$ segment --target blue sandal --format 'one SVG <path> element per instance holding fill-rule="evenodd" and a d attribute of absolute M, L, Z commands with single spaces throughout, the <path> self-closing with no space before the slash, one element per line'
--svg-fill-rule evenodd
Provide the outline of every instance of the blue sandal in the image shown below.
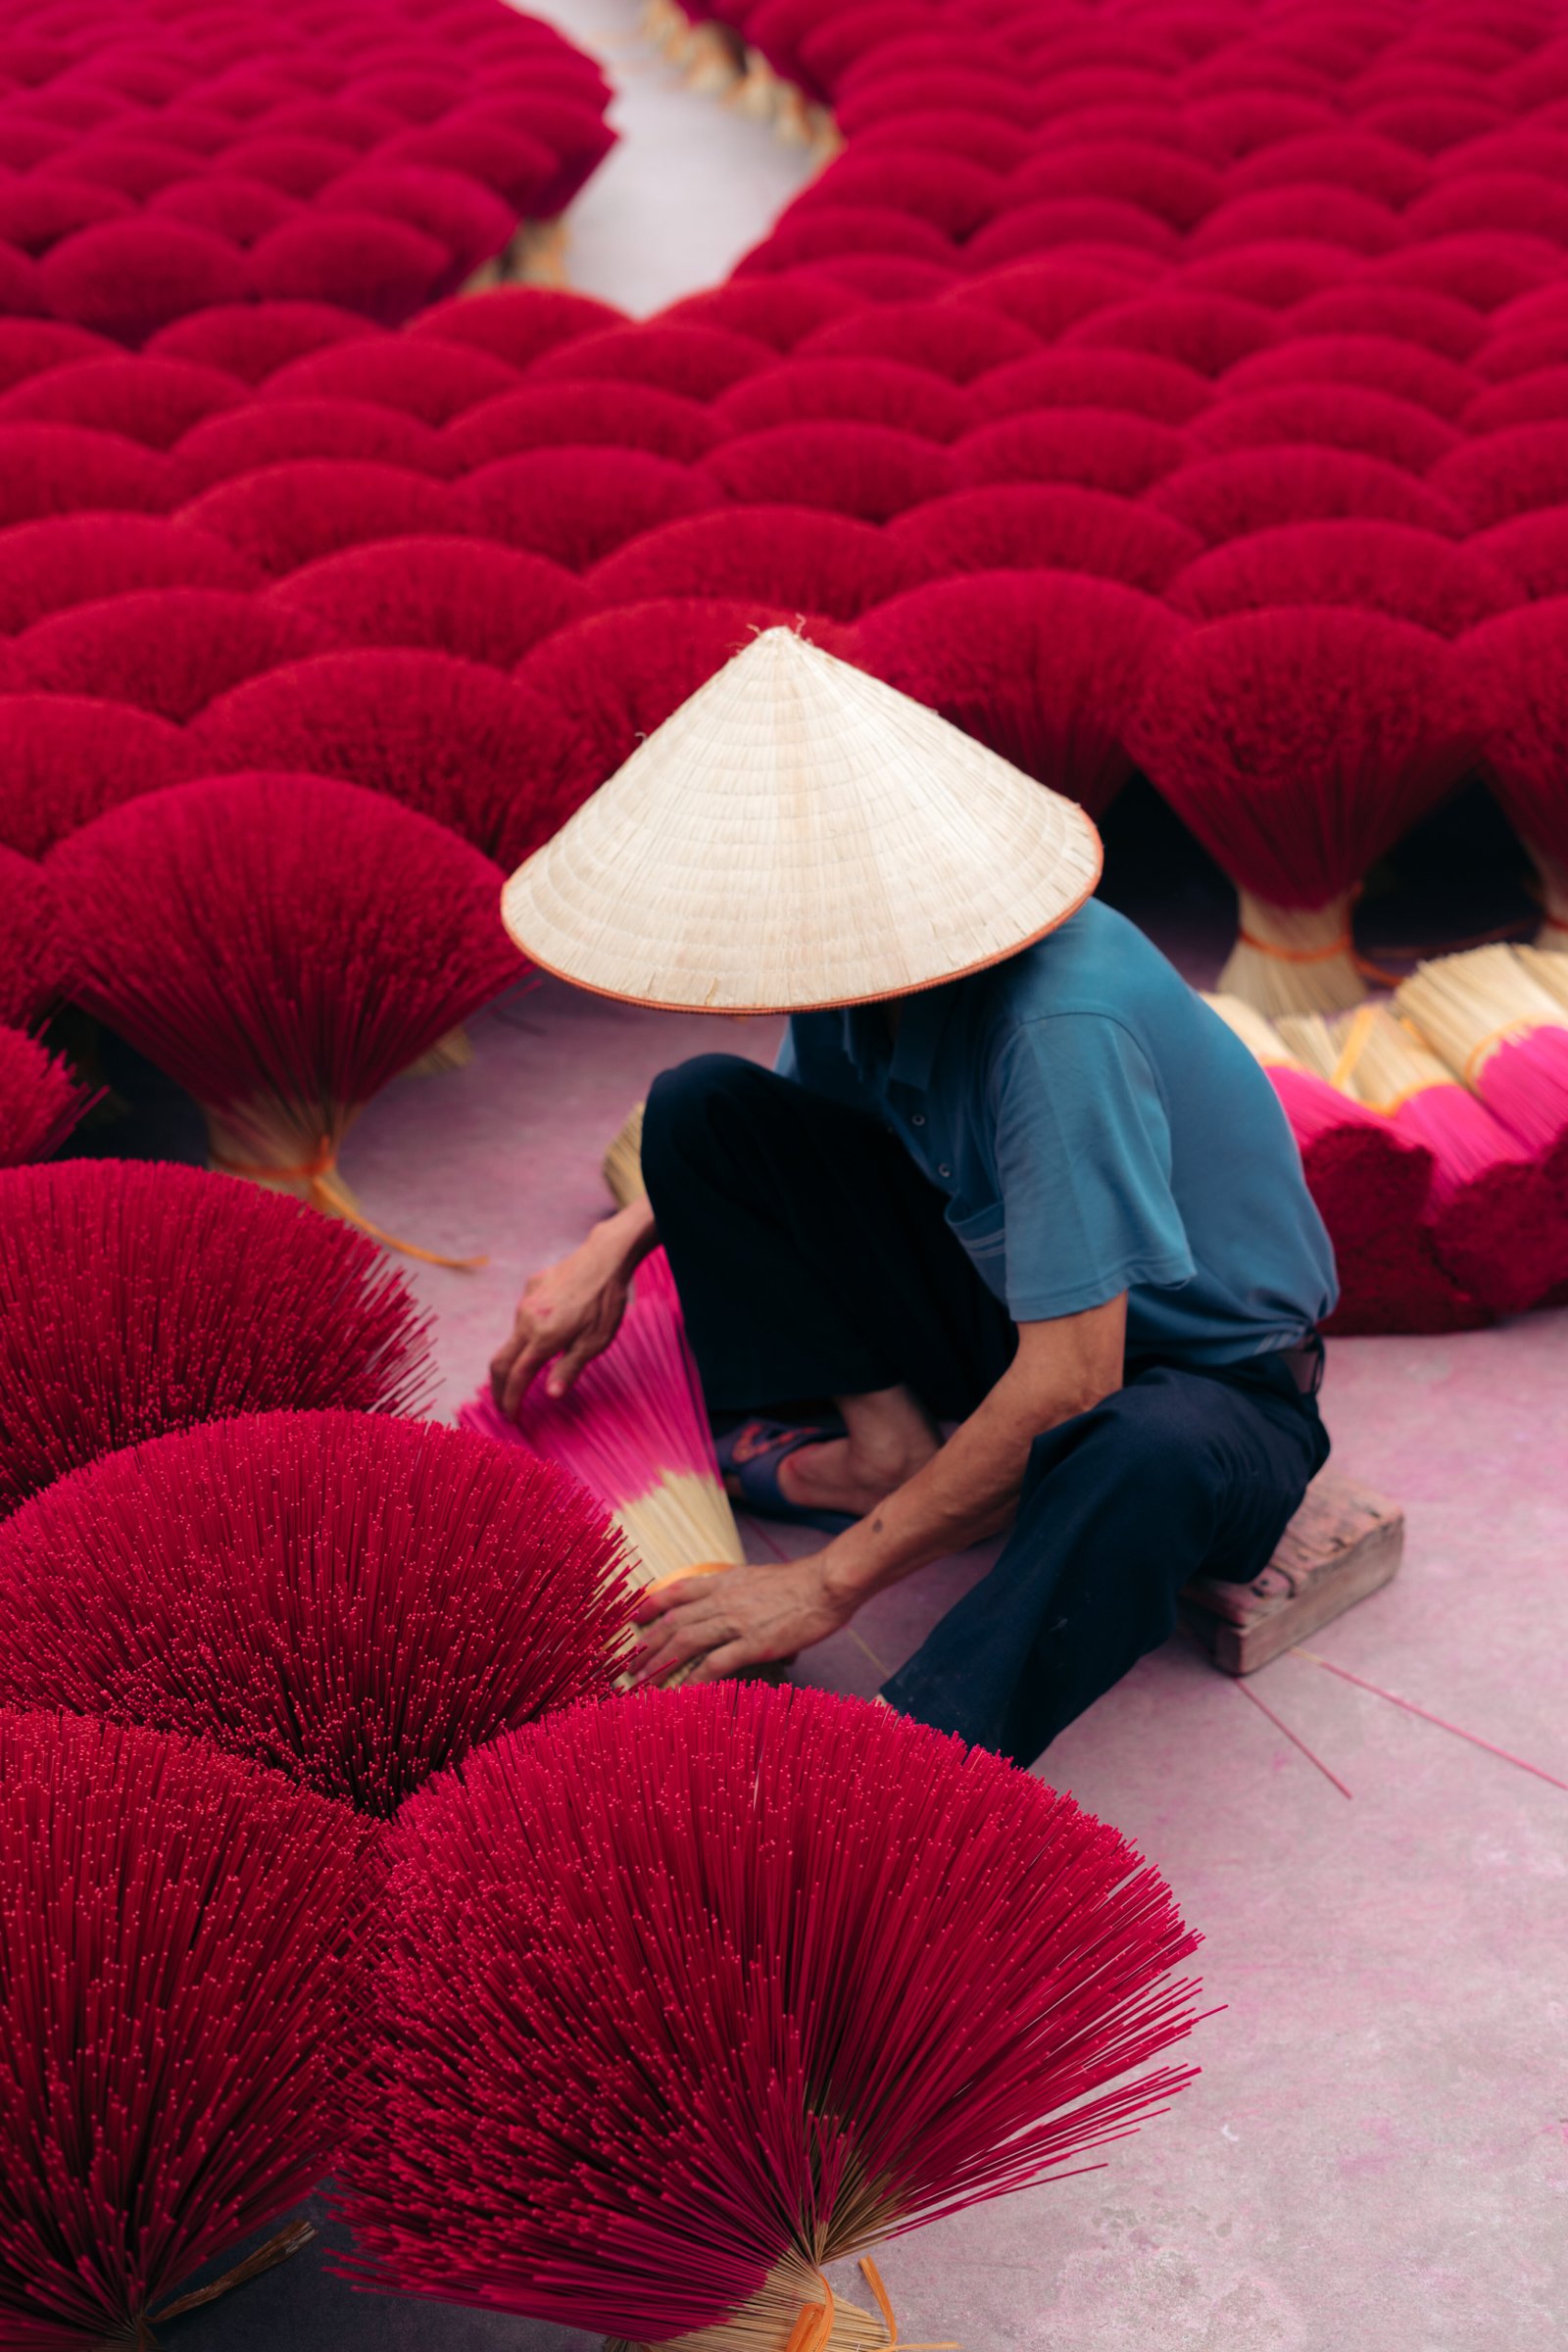
<path fill-rule="evenodd" d="M 741 1505 L 756 1515 L 808 1526 L 829 1535 L 838 1535 L 857 1523 L 853 1515 L 794 1503 L 783 1494 L 779 1482 L 779 1466 L 788 1455 L 807 1446 L 846 1436 L 845 1425 L 837 1418 L 819 1424 L 794 1425 L 758 1418 L 741 1422 L 715 1442 L 721 1472 L 738 1487 Z"/>

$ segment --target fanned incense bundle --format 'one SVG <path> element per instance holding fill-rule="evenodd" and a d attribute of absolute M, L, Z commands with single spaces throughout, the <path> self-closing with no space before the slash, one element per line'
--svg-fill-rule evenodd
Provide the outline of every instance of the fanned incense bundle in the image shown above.
<path fill-rule="evenodd" d="M 54 1008 L 65 987 L 66 953 L 56 892 L 48 874 L 28 858 L 0 847 L 0 1021 L 24 1030 L 36 1027 Z M 7 707 L 0 699 L 0 713 Z"/>
<path fill-rule="evenodd" d="M 14 1166 L 50 1157 L 94 1104 L 101 1093 L 83 1086 L 63 1057 L 50 1054 L 46 1047 L 21 1030 L 0 1024 L 0 1166 Z"/>
<path fill-rule="evenodd" d="M 1568 1268 L 1568 1230 L 1540 1166 L 1526 1148 L 1463 1087 L 1412 1030 L 1383 1007 L 1368 1005 L 1333 1024 L 1313 1015 L 1284 1019 L 1281 1029 L 1292 1049 L 1324 1077 L 1339 1084 L 1433 1157 L 1432 1187 L 1425 1212 L 1437 1257 L 1458 1283 L 1494 1314 L 1512 1314 L 1538 1302 Z"/>
<path fill-rule="evenodd" d="M 198 1737 L 370 1815 L 389 1818 L 415 1787 L 484 1742 L 576 1700 L 610 1693 L 632 1602 L 619 1542 L 600 1507 L 552 1464 L 456 1430 L 386 1416 L 312 1411 L 244 1416 L 177 1433 L 109 1455 L 57 1482 L 0 1525 L 0 1594 L 9 1632 L 0 1662 L 0 1706 L 56 1708 Z"/>
<path fill-rule="evenodd" d="M 375 1244 L 347 1227 L 247 1184 L 171 1164 L 102 1160 L 0 1171 L 0 1422 L 8 1438 L 0 1465 L 0 1516 L 65 1473 L 104 1453 L 173 1430 L 245 1412 L 334 1406 L 359 1412 L 417 1411 L 428 1380 L 426 1323 Z"/>
<path fill-rule="evenodd" d="M 215 2291 L 169 2300 L 203 2263 L 286 2212 L 332 2166 L 341 2143 L 345 2098 L 362 2055 L 370 1929 L 381 1879 L 372 1834 L 348 1811 L 200 1743 L 99 1721 L 0 1712 L 0 1982 L 6 1986 L 6 2031 L 0 2038 L 0 2341 L 25 2352 L 156 2343 L 153 2328 Z M 281 2259 L 312 2233 L 295 2226 L 220 2280 L 218 2292 Z"/>
<path fill-rule="evenodd" d="M 1301 607 L 1244 613 L 1176 637 L 1152 665 L 1125 739 L 1132 756 L 1238 885 L 1241 901 L 1239 938 L 1220 984 L 1268 1013 L 1339 1009 L 1365 995 L 1350 937 L 1351 898 L 1372 862 L 1459 781 L 1472 760 L 1477 732 L 1461 666 L 1446 642 L 1411 625 L 1360 610 Z"/>
<path fill-rule="evenodd" d="M 585 1708 L 485 1749 L 410 1800 L 392 1831 L 391 1943 L 379 1980 L 377 2038 L 340 2205 L 356 2235 L 353 2274 L 377 2287 L 517 2312 L 685 2352 L 846 2352 L 895 2341 L 892 2311 L 871 2272 L 883 2318 L 836 2300 L 824 2266 L 971 2203 L 1053 2176 L 1163 2107 L 1193 2070 L 1160 2058 L 1192 2029 L 1195 1984 L 1170 1977 L 1197 1947 L 1166 1886 L 1119 1834 L 999 1758 L 862 1703 L 813 1691 L 713 1686 Z"/>
<path fill-rule="evenodd" d="M 1336 1333 L 1407 1331 L 1432 1332 L 1469 1328 L 1487 1320 L 1487 1312 L 1442 1263 L 1423 1221 L 1435 1173 L 1430 1150 L 1330 1083 L 1315 1061 L 1307 1066 L 1269 1020 L 1242 999 L 1218 994 L 1205 1000 L 1266 1069 L 1291 1124 L 1301 1156 L 1306 1182 L 1334 1244 L 1342 1296 L 1327 1328 Z M 1285 1023 L 1294 1038 L 1298 1024 Z"/>
<path fill-rule="evenodd" d="M 337 1154 L 352 1120 L 382 1086 L 517 978 L 523 967 L 500 924 L 501 871 L 444 828 L 383 798 L 320 776 L 258 775 L 218 777 L 140 797 L 77 832 L 51 854 L 50 872 L 61 902 L 74 996 L 194 1096 L 207 1113 L 216 1165 L 295 1191 L 320 1206 L 355 1216 L 336 1175 Z"/>
<path fill-rule="evenodd" d="M 550 1397 L 542 1376 L 525 1393 L 514 1423 L 504 1418 L 486 1389 L 460 1409 L 460 1424 L 484 1436 L 525 1445 L 570 1473 L 602 1500 L 624 1534 L 646 1582 L 657 1583 L 710 1564 L 740 1564 L 746 1555 L 719 1471 L 696 1365 L 687 1342 L 675 1285 L 662 1251 L 657 1251 L 640 1266 L 619 1332 L 611 1347 L 589 1363 L 564 1397 Z"/>
<path fill-rule="evenodd" d="M 1568 948 L 1568 798 L 1563 781 L 1568 753 L 1568 594 L 1542 594 L 1541 601 L 1522 606 L 1473 631 L 1463 650 L 1483 724 L 1486 768 L 1494 793 L 1539 868 L 1544 911 L 1541 945 L 1549 948 Z M 1555 519 L 1564 555 L 1563 586 L 1568 588 L 1568 509 L 1536 518 L 1544 524 Z"/>
<path fill-rule="evenodd" d="M 585 586 L 605 604 L 623 605 L 672 597 L 752 600 L 799 613 L 812 612 L 847 621 L 912 583 L 917 576 L 902 553 L 900 534 L 820 509 L 792 506 L 737 506 L 683 519 L 639 535 L 595 566 Z"/>
<path fill-rule="evenodd" d="M 1568 1209 L 1568 1018 L 1560 1002 L 1510 948 L 1498 945 L 1421 963 L 1396 994 L 1397 1008 L 1414 1023 L 1454 1073 L 1543 1167 Z"/>

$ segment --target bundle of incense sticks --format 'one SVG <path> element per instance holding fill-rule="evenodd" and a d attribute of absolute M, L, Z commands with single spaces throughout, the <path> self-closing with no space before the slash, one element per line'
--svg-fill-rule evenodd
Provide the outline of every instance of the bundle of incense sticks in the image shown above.
<path fill-rule="evenodd" d="M 1568 1009 L 1512 947 L 1493 946 L 1424 963 L 1397 990 L 1396 1005 L 1416 1025 L 1452 1071 L 1541 1163 L 1560 1201 L 1568 1208 Z"/>
<path fill-rule="evenodd" d="M 698 1373 L 686 1337 L 675 1285 L 662 1251 L 656 1251 L 639 1269 L 621 1328 L 610 1348 L 588 1364 L 564 1396 L 550 1396 L 543 1375 L 531 1385 L 513 1423 L 485 1391 L 460 1409 L 461 1424 L 493 1438 L 526 1445 L 570 1472 L 604 1502 L 620 1527 L 649 1585 L 707 1567 L 739 1564 L 746 1558 L 735 1519 L 722 1484 Z"/>

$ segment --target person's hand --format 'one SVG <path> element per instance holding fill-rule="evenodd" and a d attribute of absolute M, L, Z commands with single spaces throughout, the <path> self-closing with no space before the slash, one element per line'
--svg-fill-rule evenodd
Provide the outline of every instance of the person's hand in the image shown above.
<path fill-rule="evenodd" d="M 508 1418 L 514 1418 L 524 1393 L 542 1366 L 554 1360 L 546 1391 L 553 1398 L 564 1395 L 586 1364 L 610 1345 L 618 1330 L 629 1293 L 629 1277 L 622 1258 L 592 1238 L 554 1266 L 532 1276 L 524 1287 L 511 1335 L 491 1361 L 490 1378 L 495 1402 Z"/>
<path fill-rule="evenodd" d="M 676 1580 L 644 1594 L 633 1613 L 643 1641 L 628 1664 L 632 1686 L 662 1681 L 679 1668 L 697 1662 L 687 1681 L 710 1682 L 748 1667 L 783 1659 L 825 1639 L 848 1620 L 854 1607 L 832 1592 L 824 1554 L 811 1554 L 784 1563 L 741 1566 Z"/>

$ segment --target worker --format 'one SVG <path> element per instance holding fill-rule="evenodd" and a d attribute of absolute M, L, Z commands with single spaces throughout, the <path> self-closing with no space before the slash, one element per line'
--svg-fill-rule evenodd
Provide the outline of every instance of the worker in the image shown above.
<path fill-rule="evenodd" d="M 648 1096 L 641 1152 L 647 1192 L 528 1286 L 491 1375 L 504 1411 L 539 1374 L 558 1395 L 614 1335 L 637 1263 L 658 1244 L 667 1251 L 732 1494 L 750 1511 L 811 1526 L 824 1540 L 800 1558 L 689 1577 L 643 1598 L 637 1679 L 712 1679 L 793 1656 L 841 1629 L 866 1599 L 933 1561 L 1004 1534 L 999 1556 L 879 1692 L 892 1708 L 1025 1764 L 1174 1628 L 1176 1595 L 1195 1574 L 1248 1582 L 1261 1571 L 1329 1449 L 1316 1399 L 1335 1268 L 1287 1121 L 1263 1069 L 1138 929 L 1094 897 L 1099 842 L 1083 812 L 903 698 L 777 629 L 728 666 L 508 887 L 513 935 L 552 970 L 632 1000 L 791 1011 L 775 1067 L 733 1053 L 706 1053 L 659 1076 Z M 749 825 L 723 803 L 739 782 L 792 820 Z"/>

